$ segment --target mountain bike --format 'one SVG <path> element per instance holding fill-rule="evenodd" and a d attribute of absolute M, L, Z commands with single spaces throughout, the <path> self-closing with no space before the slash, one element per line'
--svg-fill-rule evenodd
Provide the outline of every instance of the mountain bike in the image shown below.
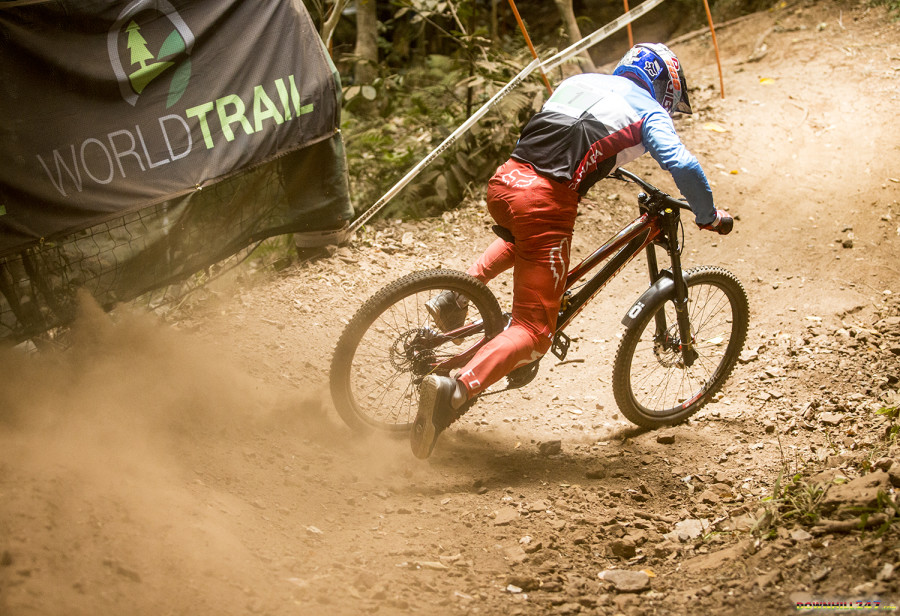
<path fill-rule="evenodd" d="M 629 171 L 619 169 L 609 176 L 641 187 L 638 199 L 639 216 L 568 272 L 557 325 L 550 352 L 561 361 L 566 358 L 572 341 L 564 330 L 618 272 L 643 251 L 646 255 L 650 284 L 622 318 L 625 329 L 614 359 L 612 388 L 617 405 L 626 418 L 641 427 L 654 428 L 682 422 L 708 403 L 728 379 L 746 340 L 749 320 L 748 297 L 740 281 L 723 267 L 703 266 L 682 270 L 681 255 L 685 238 L 679 212 L 689 207 L 685 201 L 675 199 Z M 506 328 L 510 315 L 502 313 L 498 300 L 485 284 L 462 272 L 438 269 L 411 273 L 387 285 L 366 301 L 349 322 L 339 340 L 331 363 L 330 384 L 335 409 L 351 428 L 361 431 L 381 430 L 406 434 L 417 413 L 420 381 L 428 374 L 450 375 L 465 365 L 484 344 Z M 447 288 L 468 298 L 469 310 L 463 326 L 444 333 L 435 323 L 425 305 L 428 300 Z M 537 374 L 541 359 L 512 371 L 506 378 L 507 390 L 530 384 Z M 657 248 L 668 254 L 670 268 L 659 269 Z M 494 229 L 502 238 L 507 230 Z M 495 393 L 491 388 L 480 396 Z"/>

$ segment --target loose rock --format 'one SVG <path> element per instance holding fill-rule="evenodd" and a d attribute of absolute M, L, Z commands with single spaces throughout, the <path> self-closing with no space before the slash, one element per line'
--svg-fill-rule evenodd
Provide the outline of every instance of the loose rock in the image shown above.
<path fill-rule="evenodd" d="M 822 505 L 824 511 L 828 512 L 840 508 L 849 508 L 872 507 L 876 505 L 879 491 L 888 491 L 892 485 L 889 475 L 883 471 L 876 471 L 853 480 L 845 484 L 834 485 L 830 486 L 825 495 Z"/>
<path fill-rule="evenodd" d="M 524 591 L 531 591 L 540 588 L 541 582 L 538 578 L 530 576 L 520 575 L 511 575 L 506 579 L 507 585 L 515 586 Z"/>
<path fill-rule="evenodd" d="M 660 444 L 665 444 L 667 445 L 675 443 L 675 434 L 671 432 L 659 433 L 656 438 L 656 442 Z"/>
<path fill-rule="evenodd" d="M 620 540 L 616 540 L 609 544 L 610 552 L 615 556 L 622 559 L 627 560 L 635 557 L 636 553 L 636 547 L 634 542 L 628 539 L 624 539 Z"/>
<path fill-rule="evenodd" d="M 560 440 L 550 440 L 552 441 L 543 442 L 539 443 L 538 447 L 540 454 L 547 456 L 556 455 L 560 453 L 562 448 Z"/>
<path fill-rule="evenodd" d="M 602 580 L 612 583 L 616 591 L 626 593 L 637 593 L 642 592 L 650 588 L 650 579 L 646 572 L 615 569 L 601 572 L 598 577 Z"/>
<path fill-rule="evenodd" d="M 509 507 L 504 507 L 497 511 L 493 521 L 494 526 L 500 526 L 507 525 L 519 517 L 519 512 L 515 508 Z"/>

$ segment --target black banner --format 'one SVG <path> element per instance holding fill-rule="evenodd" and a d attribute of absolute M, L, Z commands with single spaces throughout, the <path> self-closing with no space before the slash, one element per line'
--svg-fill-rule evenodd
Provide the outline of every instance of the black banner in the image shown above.
<path fill-rule="evenodd" d="M 281 165 L 281 182 L 292 170 L 284 156 L 325 141 L 335 141 L 314 166 L 306 155 L 299 170 L 308 176 L 286 178 L 292 185 L 272 230 L 281 232 L 333 228 L 352 217 L 339 132 L 341 85 L 301 0 L 135 0 L 129 1 L 54 0 L 46 2 L 0 2 L 0 188 L 0 258 L 172 199 L 183 202 L 226 178 L 263 164 Z M 265 221 L 257 222 L 251 235 L 264 235 Z M 259 210 L 272 209 L 260 194 Z M 323 176 L 334 184 L 320 186 Z"/>

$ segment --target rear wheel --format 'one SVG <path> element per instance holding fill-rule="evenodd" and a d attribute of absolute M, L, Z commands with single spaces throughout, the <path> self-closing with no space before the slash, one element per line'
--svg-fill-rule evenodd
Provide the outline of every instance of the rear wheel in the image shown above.
<path fill-rule="evenodd" d="M 330 383 L 333 401 L 339 414 L 350 427 L 359 431 L 377 430 L 404 433 L 410 429 L 417 411 L 420 385 L 425 375 L 434 374 L 448 375 L 465 363 L 463 354 L 503 331 L 504 321 L 497 299 L 483 283 L 464 273 L 450 270 L 430 270 L 410 274 L 386 286 L 366 302 L 353 317 L 340 338 L 331 364 Z M 445 290 L 451 290 L 468 299 L 469 307 L 461 326 L 452 331 L 460 334 L 451 339 L 437 325 L 424 304 Z"/>
<path fill-rule="evenodd" d="M 688 367 L 683 360 L 672 294 L 645 308 L 639 318 L 625 333 L 618 349 L 613 370 L 613 390 L 619 408 L 630 421 L 643 427 L 654 428 L 683 421 L 704 406 L 721 387 L 730 375 L 746 339 L 749 320 L 749 307 L 745 290 L 737 278 L 723 268 L 699 267 L 684 272 L 688 293 L 688 312 L 696 358 Z M 665 331 L 658 331 L 659 314 L 664 314 Z"/>

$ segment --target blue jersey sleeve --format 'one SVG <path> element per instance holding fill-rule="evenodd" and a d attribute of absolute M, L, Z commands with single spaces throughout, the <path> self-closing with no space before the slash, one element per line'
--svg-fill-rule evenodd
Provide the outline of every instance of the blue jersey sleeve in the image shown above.
<path fill-rule="evenodd" d="M 642 126 L 642 139 L 647 150 L 662 168 L 670 172 L 679 190 L 688 202 L 695 216 L 697 224 L 702 225 L 709 224 L 715 220 L 716 214 L 712 192 L 707 179 L 696 157 L 688 151 L 679 138 L 669 117 L 662 113 L 652 113 L 645 120 Z"/>

